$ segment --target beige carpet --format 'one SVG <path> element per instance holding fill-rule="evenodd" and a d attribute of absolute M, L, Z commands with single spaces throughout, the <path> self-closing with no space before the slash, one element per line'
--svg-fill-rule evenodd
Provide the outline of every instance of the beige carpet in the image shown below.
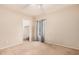
<path fill-rule="evenodd" d="M 39 42 L 23 42 L 25 43 L 12 47 L 8 48 L 1 50 L 0 49 L 0 54 L 3 55 L 78 55 L 79 54 L 79 50 L 77 50 L 66 48 L 61 46 L 53 45 L 48 44 Z"/>

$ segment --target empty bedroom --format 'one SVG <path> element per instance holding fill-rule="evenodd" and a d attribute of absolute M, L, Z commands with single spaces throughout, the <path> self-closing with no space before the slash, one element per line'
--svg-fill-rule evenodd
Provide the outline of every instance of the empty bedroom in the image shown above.
<path fill-rule="evenodd" d="M 79 5 L 77 4 L 0 4 L 0 55 L 79 55 Z"/>

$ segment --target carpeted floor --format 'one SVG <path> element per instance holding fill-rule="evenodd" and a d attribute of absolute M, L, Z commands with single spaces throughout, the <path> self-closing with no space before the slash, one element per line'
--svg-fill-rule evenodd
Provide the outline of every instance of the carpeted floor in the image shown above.
<path fill-rule="evenodd" d="M 79 54 L 79 50 L 77 50 L 66 48 L 61 46 L 53 45 L 48 44 L 39 42 L 24 42 L 24 43 L 16 46 L 4 49 L 0 50 L 0 54 L 3 55 L 78 55 Z"/>

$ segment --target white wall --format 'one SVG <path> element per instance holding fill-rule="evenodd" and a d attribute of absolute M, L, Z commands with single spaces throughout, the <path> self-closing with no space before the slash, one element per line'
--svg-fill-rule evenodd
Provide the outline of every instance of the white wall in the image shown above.
<path fill-rule="evenodd" d="M 23 37 L 23 26 L 22 22 L 23 18 L 30 19 L 30 17 L 27 17 L 19 13 L 13 12 L 4 8 L 1 8 L 0 6 L 0 49 L 6 48 L 12 46 L 22 43 Z"/>
<path fill-rule="evenodd" d="M 46 16 L 42 16 L 38 17 L 38 19 L 42 19 L 43 18 L 47 19 L 46 22 L 46 26 L 45 30 L 46 28 L 45 33 L 45 38 L 47 39 L 45 39 L 47 43 L 55 44 L 67 47 L 72 48 L 79 49 L 79 6 L 75 5 L 76 6 L 73 6 L 63 9 L 60 10 L 52 13 Z"/>

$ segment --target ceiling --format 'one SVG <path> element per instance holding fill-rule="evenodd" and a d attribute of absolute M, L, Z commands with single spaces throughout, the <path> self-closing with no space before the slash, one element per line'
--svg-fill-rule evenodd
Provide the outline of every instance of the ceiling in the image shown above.
<path fill-rule="evenodd" d="M 70 6 L 68 4 L 64 5 L 66 4 L 62 5 L 64 4 L 4 4 L 0 6 L 2 6 L 8 8 L 12 10 L 14 10 L 18 12 L 20 12 L 30 16 L 38 16 L 43 14 L 47 14 L 55 11 L 65 7 Z"/>

